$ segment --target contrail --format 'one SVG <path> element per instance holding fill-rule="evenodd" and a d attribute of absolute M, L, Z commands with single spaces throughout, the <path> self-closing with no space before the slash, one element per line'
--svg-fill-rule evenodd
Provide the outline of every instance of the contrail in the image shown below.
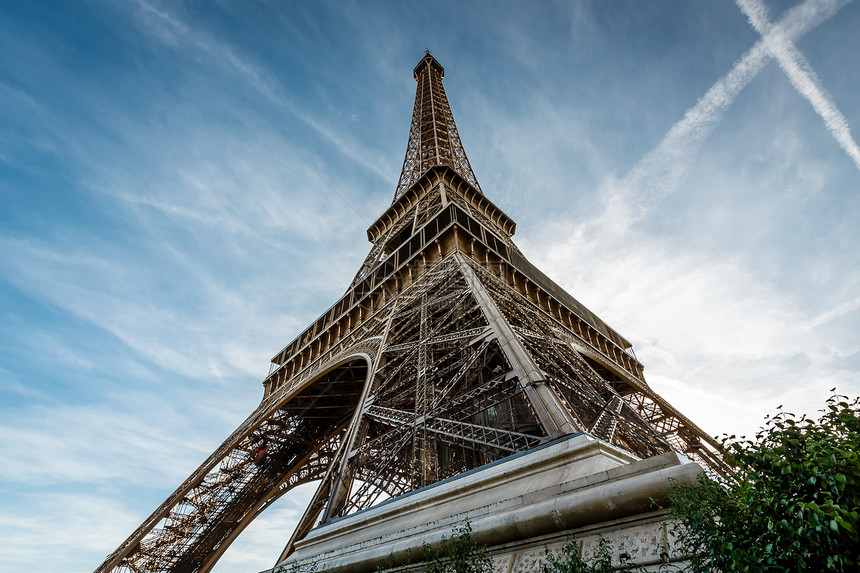
<path fill-rule="evenodd" d="M 860 296 L 859 296 L 851 300 L 843 303 L 832 309 L 817 316 L 807 324 L 807 328 L 813 328 L 822 324 L 824 324 L 860 308 Z"/>
<path fill-rule="evenodd" d="M 769 53 L 775 58 L 793 86 L 802 96 L 810 102 L 814 109 L 823 119 L 827 128 L 860 170 L 860 149 L 853 139 L 846 119 L 834 103 L 832 98 L 821 84 L 815 72 L 804 56 L 791 40 L 778 32 L 773 32 L 773 25 L 769 22 L 766 8 L 758 0 L 735 0 L 738 6 L 748 19 L 753 27 L 764 39 Z"/>
<path fill-rule="evenodd" d="M 657 147 L 645 155 L 633 169 L 617 184 L 615 194 L 608 196 L 610 212 L 606 214 L 624 224 L 624 218 L 640 218 L 650 201 L 670 194 L 676 190 L 686 170 L 689 160 L 694 156 L 737 96 L 758 74 L 773 57 L 769 46 L 770 38 L 781 38 L 788 41 L 795 41 L 834 15 L 851 0 L 808 0 L 802 4 L 790 9 L 778 23 L 770 27 L 767 33 L 737 61 L 729 72 L 715 83 L 667 134 Z"/>

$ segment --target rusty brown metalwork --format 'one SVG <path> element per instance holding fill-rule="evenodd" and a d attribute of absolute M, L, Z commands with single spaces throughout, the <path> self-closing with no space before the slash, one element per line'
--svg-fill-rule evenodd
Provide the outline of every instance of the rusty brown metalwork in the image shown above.
<path fill-rule="evenodd" d="M 516 225 L 480 191 L 460 145 L 441 83 L 443 69 L 428 53 L 414 71 L 419 83 L 407 157 L 394 202 L 367 231 L 373 248 L 344 296 L 273 358 L 260 407 L 98 568 L 96 572 L 208 572 L 232 541 L 264 509 L 299 483 L 318 482 L 318 489 L 278 561 L 317 524 L 363 510 L 384 499 L 401 495 L 574 432 L 584 431 L 643 458 L 675 449 L 717 472 L 724 465 L 711 438 L 649 388 L 629 342 L 531 264 L 511 241 Z"/>
<path fill-rule="evenodd" d="M 413 113 L 406 153 L 401 174 L 395 194 L 395 200 L 407 190 L 432 166 L 447 165 L 456 171 L 476 189 L 480 192 L 480 187 L 471 167 L 459 136 L 443 85 L 444 69 L 427 51 L 425 56 L 414 69 L 414 76 L 417 83 L 417 87 Z"/>

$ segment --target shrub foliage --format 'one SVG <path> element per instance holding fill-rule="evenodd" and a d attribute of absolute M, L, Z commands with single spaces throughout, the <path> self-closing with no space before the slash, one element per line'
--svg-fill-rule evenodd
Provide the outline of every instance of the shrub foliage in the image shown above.
<path fill-rule="evenodd" d="M 592 559 L 588 563 L 581 555 L 579 546 L 574 539 L 569 540 L 563 547 L 558 557 L 547 550 L 545 558 L 541 565 L 541 573 L 611 573 L 615 572 L 610 544 L 606 539 L 601 537 Z M 622 553 L 619 557 L 620 566 L 625 567 L 629 560 L 629 556 Z"/>
<path fill-rule="evenodd" d="M 492 563 L 485 546 L 477 545 L 471 538 L 471 524 L 467 521 L 454 530 L 451 536 L 442 545 L 439 550 L 435 551 L 427 545 L 424 549 L 426 565 L 424 569 L 426 573 L 492 573 Z"/>
<path fill-rule="evenodd" d="M 691 571 L 719 571 L 769 572 L 774 571 L 853 571 L 860 569 L 860 439 L 860 397 L 851 401 L 843 396 L 834 396 L 828 400 L 820 418 L 816 420 L 783 412 L 769 418 L 753 440 L 728 436 L 722 441 L 723 453 L 735 469 L 731 475 L 717 479 L 702 476 L 698 484 L 674 487 L 670 494 L 671 512 L 678 526 L 674 529 L 682 551 L 692 556 Z"/>

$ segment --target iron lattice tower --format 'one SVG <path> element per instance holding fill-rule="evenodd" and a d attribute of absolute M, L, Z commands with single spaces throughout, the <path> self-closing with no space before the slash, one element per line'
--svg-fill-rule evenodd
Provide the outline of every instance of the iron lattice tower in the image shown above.
<path fill-rule="evenodd" d="M 481 192 L 464 152 L 442 84 L 444 69 L 428 52 L 414 70 L 418 86 L 404 167 L 392 204 L 367 230 L 372 249 L 346 293 L 273 359 L 260 405 L 206 461 L 98 568 L 96 572 L 208 572 L 239 533 L 275 500 L 299 484 L 316 481 L 319 487 L 278 561 L 314 526 L 571 433 L 584 431 L 644 458 L 674 449 L 715 470 L 722 464 L 711 438 L 649 388 L 629 342 L 531 264 L 512 242 L 516 224 Z"/>

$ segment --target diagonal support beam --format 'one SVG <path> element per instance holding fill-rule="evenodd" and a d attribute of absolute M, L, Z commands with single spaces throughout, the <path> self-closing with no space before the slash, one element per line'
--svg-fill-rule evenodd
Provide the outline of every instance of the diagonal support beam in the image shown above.
<path fill-rule="evenodd" d="M 454 254 L 459 264 L 460 270 L 482 310 L 502 349 L 518 379 L 540 422 L 551 439 L 575 432 L 581 429 L 556 393 L 546 382 L 545 377 L 498 308 L 470 265 L 460 252 Z"/>

